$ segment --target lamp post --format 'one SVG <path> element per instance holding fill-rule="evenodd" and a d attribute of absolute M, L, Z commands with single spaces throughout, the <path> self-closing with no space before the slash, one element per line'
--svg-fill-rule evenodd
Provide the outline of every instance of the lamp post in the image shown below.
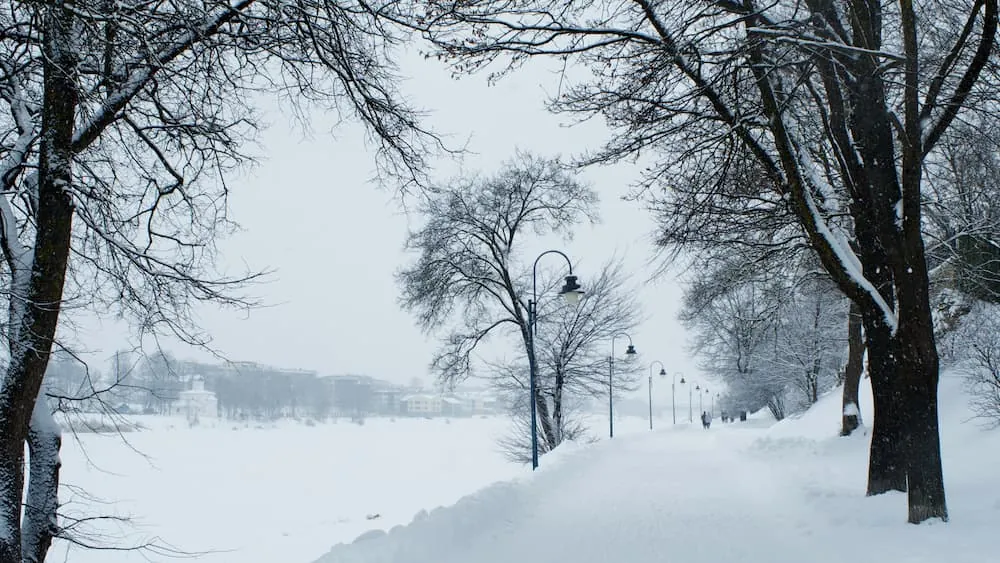
<path fill-rule="evenodd" d="M 682 373 L 680 372 L 675 372 L 673 376 L 672 385 L 672 414 L 673 424 L 676 425 L 676 404 L 675 400 L 676 382 L 677 375 L 681 375 L 681 380 L 680 382 L 682 385 L 686 383 Z"/>
<path fill-rule="evenodd" d="M 713 418 L 715 418 L 714 405 L 716 398 L 720 398 L 720 393 L 716 393 L 716 394 L 712 396 L 711 409 L 712 414 Z"/>
<path fill-rule="evenodd" d="M 614 438 L 613 407 L 613 389 L 614 361 L 615 355 L 614 350 L 615 340 L 620 337 L 624 337 L 628 339 L 629 343 L 626 350 L 626 356 L 634 356 L 636 353 L 631 337 L 625 333 L 618 333 L 613 336 L 611 340 L 611 356 L 609 356 L 609 438 Z"/>
<path fill-rule="evenodd" d="M 653 368 L 654 364 L 659 364 L 661 368 L 659 374 L 662 378 L 666 376 L 666 372 L 663 363 L 659 361 L 653 361 L 649 367 L 648 387 L 649 407 L 649 426 L 650 430 L 653 430 L 652 392 L 653 378 Z"/>
<path fill-rule="evenodd" d="M 569 304 L 574 306 L 578 304 L 584 293 L 572 271 L 572 263 L 566 254 L 557 250 L 549 250 L 540 254 L 534 261 L 533 270 L 532 298 L 528 303 L 529 347 L 529 364 L 530 408 L 532 459 L 532 470 L 538 469 L 538 451 L 536 401 L 537 389 L 537 369 L 535 357 L 535 344 L 537 313 L 537 265 L 541 258 L 548 254 L 558 254 L 566 260 L 570 272 L 565 278 L 565 283 L 559 292 Z"/>
<path fill-rule="evenodd" d="M 699 391 L 702 391 L 701 390 L 700 386 L 696 386 L 695 390 L 699 392 L 699 410 L 703 412 L 704 414 L 703 403 L 703 394 Z M 706 387 L 704 390 L 706 394 L 708 393 L 708 389 Z"/>
<path fill-rule="evenodd" d="M 693 390 L 700 390 L 700 386 L 696 385 L 695 387 L 689 387 L 689 423 L 693 423 Z"/>

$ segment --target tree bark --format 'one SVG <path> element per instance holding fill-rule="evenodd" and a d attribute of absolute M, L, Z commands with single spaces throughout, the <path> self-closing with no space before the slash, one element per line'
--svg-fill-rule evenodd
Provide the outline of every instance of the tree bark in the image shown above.
<path fill-rule="evenodd" d="M 562 443 L 564 439 L 564 433 L 565 427 L 563 407 L 563 395 L 565 384 L 565 374 L 561 369 L 556 373 L 555 383 L 555 387 L 553 391 L 553 415 L 555 435 L 554 438 L 554 447 Z"/>
<path fill-rule="evenodd" d="M 948 519 L 940 447 L 937 400 L 938 372 L 938 360 L 933 333 L 929 322 L 923 323 L 918 319 L 901 322 L 899 340 L 901 392 L 900 399 L 905 417 L 905 464 L 909 487 L 908 492 L 909 523 L 917 523 L 932 518 Z M 901 306 L 901 313 L 907 309 Z"/>
<path fill-rule="evenodd" d="M 72 141 L 77 100 L 73 23 L 73 13 L 62 1 L 47 5 L 44 15 L 42 127 L 40 137 L 36 231 L 32 252 L 21 261 L 31 274 L 23 279 L 15 269 L 13 293 L 23 296 L 23 305 L 12 308 L 17 314 L 10 319 L 10 363 L 0 391 L 0 538 L 0 563 L 22 563 L 20 516 L 24 483 L 24 445 L 28 437 L 29 425 L 50 353 L 58 321 L 70 248 L 73 208 L 69 190 L 72 180 Z"/>
<path fill-rule="evenodd" d="M 900 259 L 895 264 L 894 276 L 899 324 L 896 336 L 896 352 L 901 388 L 900 399 L 905 417 L 905 461 L 909 489 L 908 494 L 909 522 L 918 523 L 931 518 L 948 519 L 942 469 L 937 410 L 937 393 L 939 365 L 929 299 L 929 278 L 922 235 L 921 214 L 921 188 L 924 129 L 920 117 L 919 61 L 916 13 L 911 0 L 899 0 L 904 61 L 904 134 L 902 138 L 901 189 L 901 234 Z M 988 56 L 995 31 L 996 5 L 992 2 L 984 26 L 986 51 L 977 51 L 977 58 Z"/>
<path fill-rule="evenodd" d="M 545 452 L 551 451 L 555 448 L 554 431 L 552 418 L 548 408 L 548 404 L 541 390 L 536 390 L 535 398 L 537 411 L 538 425 L 541 431 L 541 439 L 544 443 L 546 447 L 540 449 Z"/>
<path fill-rule="evenodd" d="M 867 495 L 876 495 L 891 491 L 906 491 L 907 483 L 903 453 L 903 425 L 898 401 L 896 367 L 893 357 L 893 339 L 889 329 L 884 322 L 881 311 L 863 313 L 868 354 L 868 366 L 874 401 L 874 410 L 870 450 Z"/>
<path fill-rule="evenodd" d="M 61 430 L 53 418 L 44 395 L 40 394 L 36 401 L 28 433 L 29 457 L 29 481 L 22 527 L 22 559 L 24 563 L 41 563 L 45 561 L 46 555 L 54 537 L 58 532 L 57 510 L 59 506 L 58 493 L 60 463 Z"/>
<path fill-rule="evenodd" d="M 848 323 L 848 357 L 844 373 L 845 373 L 842 403 L 842 423 L 841 436 L 850 436 L 861 424 L 859 397 L 860 380 L 863 368 L 864 344 L 862 330 L 862 322 L 860 308 L 857 304 L 851 302 Z"/>

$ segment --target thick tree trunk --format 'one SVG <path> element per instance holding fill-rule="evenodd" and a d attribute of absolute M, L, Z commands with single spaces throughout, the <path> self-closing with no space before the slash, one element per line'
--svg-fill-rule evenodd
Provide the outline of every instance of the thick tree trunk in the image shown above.
<path fill-rule="evenodd" d="M 909 522 L 918 523 L 931 518 L 948 519 L 940 447 L 937 407 L 939 364 L 929 300 L 929 283 L 921 221 L 921 193 L 924 128 L 922 124 L 920 102 L 917 19 L 912 0 L 899 0 L 904 61 L 904 132 L 902 145 L 901 252 L 895 267 L 894 276 L 899 324 L 896 336 L 896 345 L 905 429 L 905 459 L 909 490 L 908 494 Z M 975 55 L 980 65 L 984 65 L 994 41 L 996 18 L 996 3 L 991 2 L 984 17 L 984 43 Z"/>
<path fill-rule="evenodd" d="M 893 357 L 893 339 L 889 329 L 885 324 L 880 310 L 864 314 L 869 373 L 874 397 L 874 414 L 872 424 L 872 436 L 870 450 L 867 495 L 876 495 L 891 491 L 906 491 L 907 482 L 903 454 L 903 423 L 898 402 L 896 366 Z"/>
<path fill-rule="evenodd" d="M 3 413 L 0 418 L 0 471 L 0 519 L 0 563 L 21 563 L 20 536 L 21 497 L 23 490 L 23 458 L 24 440 L 17 437 L 22 433 L 26 434 L 26 424 L 19 412 L 3 406 Z"/>
<path fill-rule="evenodd" d="M 906 271 L 897 275 L 902 278 L 904 273 L 912 277 L 905 283 L 897 283 L 899 322 L 896 343 L 901 410 L 903 417 L 905 440 L 904 456 L 908 485 L 909 522 L 918 523 L 931 518 L 948 519 L 941 457 L 937 405 L 937 393 L 939 373 L 939 362 L 930 310 L 927 273 L 923 256 L 923 246 L 919 236 L 909 239 L 908 255 L 915 257 Z"/>
<path fill-rule="evenodd" d="M 908 522 L 919 523 L 932 518 L 948 520 L 940 446 L 937 400 L 938 368 L 932 332 L 929 337 L 923 339 L 924 345 L 917 344 L 918 338 L 909 337 L 901 351 L 900 373 L 903 380 L 902 409 L 905 414 L 905 461 L 909 487 L 908 492 Z M 919 353 L 918 347 L 930 346 L 931 353 Z"/>
<path fill-rule="evenodd" d="M 845 376 L 844 381 L 842 404 L 842 423 L 841 436 L 848 436 L 861 425 L 859 397 L 860 380 L 863 368 L 864 345 L 860 307 L 852 302 L 850 309 L 848 321 L 848 357 L 844 372 Z"/>
<path fill-rule="evenodd" d="M 61 464 L 59 454 L 61 443 L 61 430 L 53 418 L 44 395 L 40 394 L 36 402 L 29 429 L 28 439 L 29 451 L 29 481 L 22 527 L 22 560 L 26 563 L 42 563 L 55 536 L 58 532 L 57 510 L 59 505 L 58 496 L 59 472 Z"/>
<path fill-rule="evenodd" d="M 10 361 L 0 392 L 0 535 L 0 563 L 22 563 L 20 514 L 23 494 L 24 443 L 28 438 L 29 423 L 38 396 L 57 326 L 70 247 L 73 208 L 69 190 L 72 180 L 72 141 L 77 100 L 76 94 L 73 13 L 61 3 L 48 4 L 44 15 L 42 124 L 40 139 L 36 233 L 32 251 L 20 261 L 31 272 L 27 278 L 14 271 L 12 293 L 24 297 L 23 306 L 12 308 L 17 314 L 10 319 Z"/>

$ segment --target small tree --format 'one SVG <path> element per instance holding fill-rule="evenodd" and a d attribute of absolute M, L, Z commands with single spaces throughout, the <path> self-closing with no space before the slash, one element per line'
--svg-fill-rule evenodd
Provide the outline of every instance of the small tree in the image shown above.
<path fill-rule="evenodd" d="M 640 322 L 639 308 L 624 272 L 622 261 L 611 261 L 603 266 L 596 277 L 588 277 L 586 298 L 574 307 L 549 291 L 540 299 L 535 348 L 537 359 L 537 386 L 544 405 L 537 414 L 542 432 L 540 447 L 543 453 L 554 449 L 565 440 L 583 438 L 584 430 L 578 410 L 585 401 L 594 398 L 606 398 L 613 391 L 616 395 L 635 389 L 639 363 L 635 357 L 615 358 L 615 378 L 611 381 L 608 355 L 611 339 L 618 334 L 631 332 Z M 518 459 L 530 450 L 531 439 L 530 426 L 525 427 L 522 418 L 528 413 L 526 402 L 515 399 L 512 403 L 515 423 L 512 433 L 504 443 L 505 449 Z M 528 394 L 528 382 L 521 363 L 494 367 L 494 385 L 515 398 Z"/>
<path fill-rule="evenodd" d="M 972 306 L 970 312 L 962 318 L 959 325 L 945 337 L 956 347 L 953 352 L 956 366 L 964 375 L 969 394 L 970 407 L 975 415 L 983 420 L 991 427 L 1000 426 L 1000 306 L 986 303 L 977 303 Z"/>
<path fill-rule="evenodd" d="M 557 162 L 519 153 L 493 176 L 459 178 L 434 190 L 418 207 L 417 211 L 426 220 L 422 226 L 410 234 L 405 247 L 418 253 L 417 261 L 398 272 L 403 308 L 416 314 L 419 324 L 427 331 L 444 331 L 443 345 L 431 364 L 444 382 L 452 384 L 469 376 L 473 370 L 472 355 L 484 341 L 492 337 L 513 338 L 519 350 L 528 357 L 531 353 L 527 309 L 532 274 L 520 255 L 522 244 L 530 235 L 558 234 L 569 237 L 572 226 L 580 222 L 595 220 L 596 194 L 573 177 Z M 551 440 L 555 430 L 549 426 L 548 402 L 540 389 L 534 400 L 543 424 L 544 440 Z M 512 377 L 523 381 L 521 369 L 508 370 Z"/>

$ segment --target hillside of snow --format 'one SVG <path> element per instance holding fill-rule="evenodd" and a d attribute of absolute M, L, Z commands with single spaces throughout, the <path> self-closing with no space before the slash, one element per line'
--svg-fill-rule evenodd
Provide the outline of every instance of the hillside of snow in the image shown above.
<path fill-rule="evenodd" d="M 978 563 L 996 560 L 995 530 L 1000 521 L 1000 491 L 994 471 L 1000 461 L 1000 432 L 985 430 L 970 418 L 960 379 L 944 376 L 940 389 L 944 466 L 951 522 L 906 525 L 905 494 L 890 494 L 866 499 L 867 431 L 848 438 L 837 437 L 841 397 L 835 392 L 826 396 L 809 412 L 766 428 L 748 424 L 714 424 L 709 431 L 688 425 L 631 435 L 587 446 L 574 446 L 544 457 L 539 471 L 529 477 L 494 484 L 447 507 L 418 513 L 411 524 L 363 534 L 351 543 L 337 545 L 315 563 L 556 563 L 654 562 L 689 563 L 728 561 L 751 563 L 933 562 Z M 862 382 L 862 416 L 867 425 L 871 419 L 871 389 Z"/>

